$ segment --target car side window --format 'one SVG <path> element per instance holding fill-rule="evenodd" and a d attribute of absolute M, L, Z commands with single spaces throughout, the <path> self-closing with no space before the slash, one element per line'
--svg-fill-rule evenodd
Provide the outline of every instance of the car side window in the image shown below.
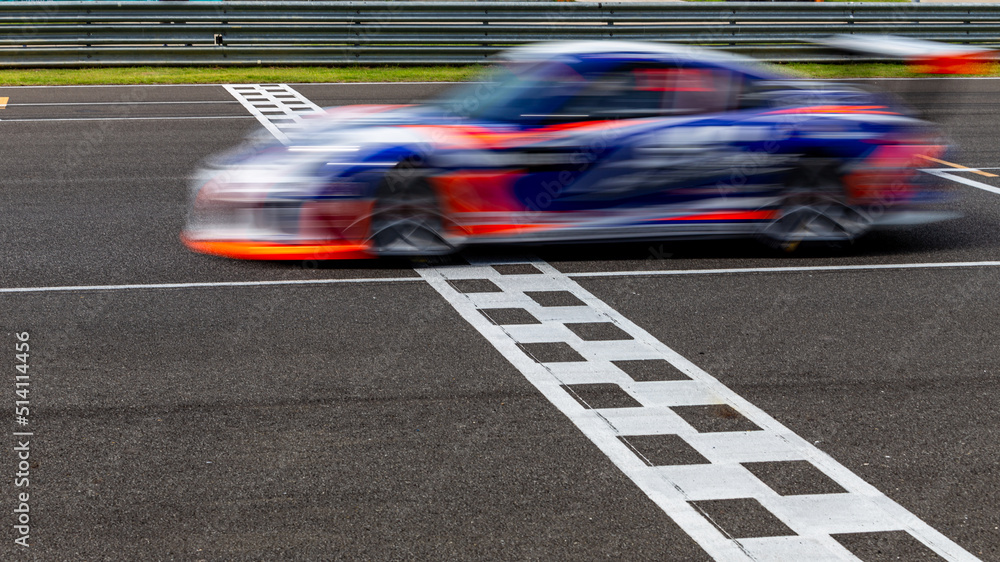
<path fill-rule="evenodd" d="M 663 106 L 663 92 L 644 86 L 645 75 L 636 72 L 636 68 L 623 68 L 591 78 L 589 84 L 563 105 L 560 114 L 572 117 L 576 120 L 591 119 L 607 119 L 658 116 L 662 114 Z"/>
<path fill-rule="evenodd" d="M 639 118 L 723 111 L 733 108 L 733 73 L 723 69 L 705 68 L 688 68 L 670 65 L 635 64 L 625 66 L 592 78 L 589 84 L 562 106 L 558 116 L 566 120 Z"/>
<path fill-rule="evenodd" d="M 671 108 L 675 114 L 687 114 L 714 113 L 735 109 L 737 95 L 742 85 L 742 76 L 734 72 L 720 68 L 679 68 L 670 85 L 673 96 Z"/>

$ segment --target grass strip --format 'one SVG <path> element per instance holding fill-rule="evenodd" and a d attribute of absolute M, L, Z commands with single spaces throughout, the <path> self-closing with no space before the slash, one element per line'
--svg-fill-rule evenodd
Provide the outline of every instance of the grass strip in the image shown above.
<path fill-rule="evenodd" d="M 780 70 L 783 69 L 797 75 L 812 78 L 898 78 L 925 77 L 939 77 L 1000 76 L 1000 63 L 992 63 L 985 65 L 985 72 L 981 74 L 959 74 L 949 75 L 929 74 L 917 72 L 912 67 L 902 63 L 858 63 L 854 64 L 824 63 L 787 63 L 774 66 Z"/>
<path fill-rule="evenodd" d="M 120 85 L 139 84 L 299 83 L 322 82 L 405 82 L 428 81 L 460 81 L 468 79 L 480 71 L 481 66 L 471 65 L 467 66 L 436 66 L 414 67 L 374 66 L 339 67 L 327 66 L 303 67 L 143 67 L 59 69 L 0 69 L 0 85 L 9 86 L 52 85 L 82 85 L 105 84 Z"/>
<path fill-rule="evenodd" d="M 127 84 L 154 84 L 245 83 L 377 82 L 464 81 L 476 76 L 484 67 L 479 65 L 461 66 L 428 66 L 424 67 L 396 66 L 310 67 L 136 67 L 114 68 L 48 69 L 0 69 L 0 86 Z M 846 78 L 917 77 L 926 76 L 901 63 L 842 64 L 838 63 L 784 63 L 772 67 L 798 76 L 812 78 Z M 988 65 L 986 76 L 1000 76 L 1000 63 Z"/>

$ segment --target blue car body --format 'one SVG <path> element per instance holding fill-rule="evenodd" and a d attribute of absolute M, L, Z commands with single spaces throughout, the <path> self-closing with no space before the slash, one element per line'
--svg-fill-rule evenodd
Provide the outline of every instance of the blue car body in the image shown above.
<path fill-rule="evenodd" d="M 325 259 L 448 253 L 466 244 L 483 243 L 756 236 L 791 249 L 802 242 L 849 243 L 875 228 L 940 220 L 947 193 L 919 170 L 949 149 L 935 126 L 915 118 L 891 98 L 842 83 L 793 80 L 744 58 L 690 48 L 636 43 L 590 42 L 542 44 L 510 50 L 501 59 L 501 69 L 491 80 L 466 84 L 426 104 L 399 106 L 353 106 L 328 109 L 288 142 L 257 145 L 218 158 L 199 173 L 189 220 L 181 239 L 195 251 L 241 258 L 270 259 Z"/>

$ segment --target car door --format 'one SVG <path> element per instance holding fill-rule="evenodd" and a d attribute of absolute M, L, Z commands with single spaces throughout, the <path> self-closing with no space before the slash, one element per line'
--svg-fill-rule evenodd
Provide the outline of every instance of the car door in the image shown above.
<path fill-rule="evenodd" d="M 610 212 L 629 211 L 649 205 L 672 204 L 708 196 L 703 188 L 719 181 L 728 171 L 726 164 L 739 143 L 734 143 L 725 119 L 726 112 L 732 109 L 741 83 L 739 74 L 722 68 L 696 67 L 670 63 L 642 61 L 627 63 L 589 79 L 588 85 L 566 100 L 556 112 L 542 117 L 538 130 L 546 131 L 545 141 L 517 148 L 526 174 L 514 185 L 515 196 L 533 211 L 553 213 L 550 220 L 605 220 Z"/>

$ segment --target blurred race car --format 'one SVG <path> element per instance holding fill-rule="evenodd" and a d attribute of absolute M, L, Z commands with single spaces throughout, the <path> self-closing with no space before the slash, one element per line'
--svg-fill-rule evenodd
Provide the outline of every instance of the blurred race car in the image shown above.
<path fill-rule="evenodd" d="M 917 169 L 942 156 L 948 147 L 935 126 L 913 117 L 891 99 L 844 83 L 792 80 L 745 58 L 681 46 L 603 41 L 539 44 L 510 50 L 500 57 L 500 67 L 489 80 L 464 84 L 439 99 L 420 105 L 334 107 L 314 118 L 288 142 L 252 143 L 213 160 L 198 173 L 183 242 L 197 252 L 250 259 L 325 259 L 444 254 L 470 244 L 755 236 L 790 250 L 802 242 L 846 243 L 878 227 L 933 221 L 947 216 L 937 208 L 947 194 Z"/>

